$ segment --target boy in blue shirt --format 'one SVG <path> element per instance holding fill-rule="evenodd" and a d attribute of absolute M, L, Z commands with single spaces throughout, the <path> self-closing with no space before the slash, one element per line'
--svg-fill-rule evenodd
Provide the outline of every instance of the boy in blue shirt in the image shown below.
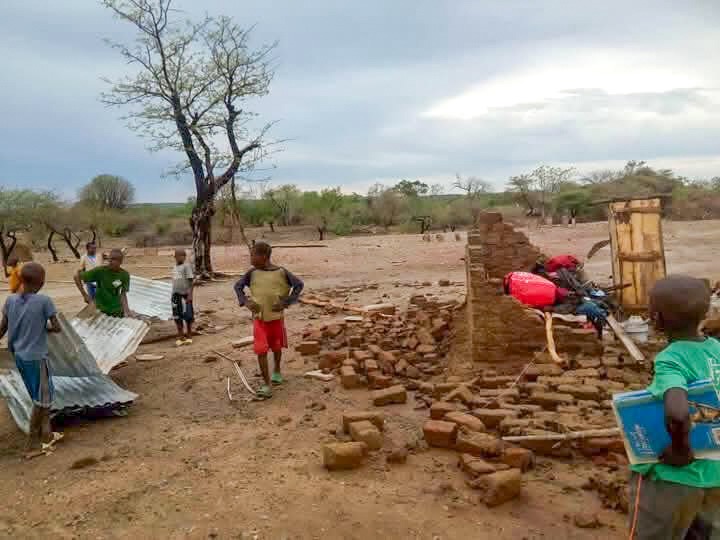
<path fill-rule="evenodd" d="M 687 391 L 689 383 L 708 378 L 715 384 L 716 390 L 720 390 L 720 341 L 700 335 L 698 328 L 709 308 L 710 290 L 704 281 L 686 276 L 672 276 L 657 282 L 650 293 L 650 312 L 656 328 L 666 334 L 669 345 L 655 357 L 653 380 L 647 391 L 664 401 L 665 425 L 672 441 L 662 454 L 659 463 L 634 465 L 630 482 L 630 540 L 682 540 L 693 522 L 696 527 L 700 520 L 713 529 L 713 535 L 707 538 L 718 538 L 720 534 L 720 462 L 706 459 L 695 459 L 689 441 L 691 424 Z"/>
<path fill-rule="evenodd" d="M 45 270 L 40 264 L 31 262 L 24 265 L 21 271 L 22 292 L 9 296 L 3 308 L 3 317 L 0 326 L 0 339 L 8 333 L 9 350 L 13 355 L 19 372 L 33 403 L 27 446 L 29 452 L 38 441 L 43 444 L 59 440 L 63 435 L 51 432 L 50 419 L 50 409 L 53 397 L 53 386 L 48 364 L 48 353 L 47 336 L 48 332 L 60 332 L 56 309 L 49 297 L 38 293 L 45 283 Z"/>

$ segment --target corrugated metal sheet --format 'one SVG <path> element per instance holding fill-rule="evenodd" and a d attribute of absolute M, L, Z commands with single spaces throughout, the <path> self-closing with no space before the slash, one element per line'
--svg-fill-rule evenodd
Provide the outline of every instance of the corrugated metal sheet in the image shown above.
<path fill-rule="evenodd" d="M 130 280 L 130 288 L 127 296 L 129 308 L 136 313 L 149 317 L 154 317 L 164 320 L 170 320 L 172 317 L 171 301 L 172 289 L 172 284 L 165 282 L 143 278 L 135 275 L 131 275 Z"/>
<path fill-rule="evenodd" d="M 113 318 L 98 313 L 87 319 L 76 318 L 68 322 L 60 313 L 58 317 L 62 332 L 58 334 L 50 334 L 48 339 L 49 361 L 55 392 L 52 410 L 54 414 L 76 414 L 92 411 L 105 410 L 109 411 L 126 407 L 136 399 L 137 395 L 120 387 L 106 374 L 115 366 L 133 353 L 149 329 L 149 325 L 142 320 Z M 17 370 L 13 367 L 0 375 L 0 393 L 5 398 L 12 415 L 20 429 L 28 433 L 32 401 Z"/>
<path fill-rule="evenodd" d="M 99 312 L 86 319 L 75 318 L 70 321 L 74 332 L 78 337 L 78 341 L 73 343 L 80 351 L 84 346 L 88 351 L 100 372 L 106 375 L 114 367 L 125 360 L 129 355 L 133 354 L 149 330 L 149 323 L 138 319 L 124 318 L 113 318 Z"/>
<path fill-rule="evenodd" d="M 138 397 L 135 393 L 125 390 L 120 387 L 106 375 L 99 374 L 91 377 L 76 377 L 54 376 L 52 378 L 55 389 L 55 397 L 52 408 L 52 413 L 70 415 L 91 412 L 116 410 L 128 406 Z M 12 369 L 0 377 L 0 392 L 6 400 L 11 413 L 19 428 L 25 433 L 29 433 L 29 422 L 32 406 L 32 402 L 19 373 L 16 369 Z"/>

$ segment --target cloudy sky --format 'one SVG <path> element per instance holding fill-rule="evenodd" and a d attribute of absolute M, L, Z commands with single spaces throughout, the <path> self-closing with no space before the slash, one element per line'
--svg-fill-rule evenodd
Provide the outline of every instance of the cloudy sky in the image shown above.
<path fill-rule="evenodd" d="M 389 184 L 405 177 L 450 185 L 455 173 L 479 176 L 502 188 L 510 175 L 527 171 L 539 164 L 571 164 L 581 171 L 620 167 L 627 159 L 639 159 L 695 177 L 720 176 L 720 1 L 607 0 L 602 3 L 552 0 L 366 0 L 360 3 L 343 0 L 205 0 L 175 0 L 188 17 L 203 12 L 232 15 L 243 25 L 255 25 L 256 44 L 278 40 L 276 77 L 269 96 L 253 104 L 263 119 L 277 122 L 272 135 L 286 140 L 284 151 L 274 156 L 273 183 L 294 183 L 305 189 L 341 185 L 345 191 L 365 192 L 375 181 Z M 139 201 L 181 201 L 193 192 L 191 178 L 163 179 L 162 172 L 179 159 L 175 154 L 149 154 L 145 142 L 126 128 L 120 110 L 106 108 L 97 99 L 105 86 L 100 77 L 116 77 L 128 69 L 102 39 L 131 40 L 133 31 L 92 0 L 0 0 L 0 111 L 0 186 L 53 189 L 69 198 L 94 175 L 105 172 L 125 176 L 136 184 Z"/>

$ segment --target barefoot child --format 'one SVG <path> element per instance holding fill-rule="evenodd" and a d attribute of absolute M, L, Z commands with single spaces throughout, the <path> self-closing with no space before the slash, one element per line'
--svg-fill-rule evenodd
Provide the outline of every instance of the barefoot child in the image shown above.
<path fill-rule="evenodd" d="M 80 272 L 82 273 L 87 272 L 95 268 L 98 264 L 96 253 L 96 245 L 92 242 L 86 243 L 86 253 L 80 258 Z M 95 301 L 96 291 L 96 284 L 88 281 L 85 285 L 88 296 L 91 301 Z"/>
<path fill-rule="evenodd" d="M 3 318 L 0 324 L 0 339 L 8 332 L 9 351 L 13 354 L 18 369 L 33 403 L 27 446 L 29 452 L 38 442 L 47 443 L 58 439 L 62 436 L 51 432 L 50 421 L 50 408 L 53 397 L 53 386 L 47 360 L 48 353 L 47 336 L 48 332 L 60 332 L 54 305 L 50 298 L 37 292 L 43 287 L 45 279 L 45 270 L 40 264 L 31 262 L 24 265 L 21 270 L 22 292 L 9 296 L 3 308 Z M 46 327 L 49 319 L 51 328 Z"/>
<path fill-rule="evenodd" d="M 282 348 L 288 347 L 283 312 L 286 308 L 297 301 L 304 285 L 302 281 L 284 268 L 273 265 L 270 260 L 272 250 L 269 244 L 258 240 L 253 246 L 251 252 L 251 263 L 253 267 L 234 285 L 240 306 L 246 306 L 253 314 L 254 351 L 257 355 L 264 382 L 258 393 L 261 398 L 268 398 L 272 396 L 271 384 L 282 384 L 281 365 Z M 270 377 L 267 357 L 268 351 L 273 351 L 274 367 L 272 377 Z M 244 291 L 246 287 L 250 289 L 251 297 L 247 297 Z"/>
<path fill-rule="evenodd" d="M 174 255 L 176 264 L 173 268 L 172 295 L 171 298 L 173 317 L 177 326 L 178 338 L 175 345 L 180 346 L 192 343 L 192 334 L 191 327 L 194 320 L 193 299 L 193 284 L 194 276 L 192 266 L 186 260 L 186 252 L 182 249 L 176 249 Z"/>
<path fill-rule="evenodd" d="M 648 389 L 654 396 L 664 401 L 665 425 L 672 441 L 661 456 L 660 463 L 633 465 L 630 483 L 630 540 L 683 539 L 693 520 L 700 520 L 718 534 L 720 525 L 720 462 L 706 459 L 695 459 L 689 441 L 690 421 L 687 389 L 690 383 L 703 379 L 711 379 L 717 387 L 720 382 L 720 342 L 702 336 L 697 329 L 709 309 L 710 291 L 704 281 L 684 276 L 671 276 L 656 283 L 650 294 L 650 312 L 656 327 L 667 335 L 669 345 L 655 357 L 653 380 Z"/>

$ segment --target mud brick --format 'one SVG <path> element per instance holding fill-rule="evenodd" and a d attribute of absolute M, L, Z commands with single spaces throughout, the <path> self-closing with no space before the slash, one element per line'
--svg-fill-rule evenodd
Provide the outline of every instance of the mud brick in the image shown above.
<path fill-rule="evenodd" d="M 433 345 L 431 345 L 421 344 L 415 349 L 417 353 L 424 355 L 436 353 L 436 347 Z"/>
<path fill-rule="evenodd" d="M 636 372 L 626 369 L 625 368 L 623 375 L 623 381 L 626 385 L 637 384 L 643 384 L 643 379 L 642 375 Z"/>
<path fill-rule="evenodd" d="M 449 393 L 458 387 L 460 385 L 457 383 L 437 383 L 434 388 L 433 397 L 439 398 Z"/>
<path fill-rule="evenodd" d="M 456 443 L 458 432 L 458 426 L 456 423 L 438 420 L 427 420 L 423 427 L 424 436 L 426 441 L 430 446 L 446 448 L 452 448 Z"/>
<path fill-rule="evenodd" d="M 418 347 L 419 343 L 419 341 L 415 336 L 411 336 L 407 341 L 407 348 L 413 350 Z"/>
<path fill-rule="evenodd" d="M 379 389 L 388 388 L 393 385 L 394 380 L 392 376 L 382 374 L 382 373 L 376 371 L 368 374 L 368 385 L 369 389 Z"/>
<path fill-rule="evenodd" d="M 608 379 L 615 381 L 620 381 L 620 382 L 624 381 L 624 370 L 615 368 L 608 367 L 606 370 L 606 375 Z"/>
<path fill-rule="evenodd" d="M 579 414 L 582 412 L 582 408 L 578 405 L 558 405 L 556 411 L 557 413 L 574 414 Z"/>
<path fill-rule="evenodd" d="M 320 330 L 314 330 L 309 332 L 303 333 L 303 339 L 309 341 L 316 341 L 321 342 L 323 338 L 323 332 Z"/>
<path fill-rule="evenodd" d="M 483 492 L 481 499 L 488 507 L 495 507 L 516 498 L 520 495 L 522 486 L 522 477 L 520 469 L 512 469 L 502 471 L 480 476 L 472 480 L 468 480 L 468 485 Z"/>
<path fill-rule="evenodd" d="M 418 389 L 421 394 L 428 395 L 434 395 L 435 390 L 435 386 L 433 383 L 425 382 L 421 382 Z"/>
<path fill-rule="evenodd" d="M 503 388 L 515 381 L 515 377 L 511 376 L 487 376 L 477 379 L 472 385 L 479 388 L 492 389 Z"/>
<path fill-rule="evenodd" d="M 383 432 L 384 428 L 385 417 L 384 413 L 377 411 L 351 411 L 343 414 L 342 420 L 343 424 L 343 428 L 346 433 L 349 433 L 349 427 L 351 423 L 365 421 L 369 421 Z"/>
<path fill-rule="evenodd" d="M 431 419 L 438 420 L 442 420 L 447 413 L 453 412 L 458 410 L 457 404 L 445 401 L 435 401 L 431 406 L 430 411 L 430 415 Z"/>
<path fill-rule="evenodd" d="M 528 449 L 519 447 L 507 447 L 505 450 L 501 459 L 502 462 L 510 467 L 520 469 L 523 473 L 535 467 L 535 457 L 532 451 Z"/>
<path fill-rule="evenodd" d="M 522 383 L 518 386 L 525 392 L 550 392 L 550 387 L 549 385 L 537 382 L 530 382 L 526 383 Z"/>
<path fill-rule="evenodd" d="M 340 372 L 340 377 L 342 386 L 347 389 L 352 389 L 360 387 L 362 384 L 361 380 L 360 375 L 356 373 L 354 369 L 350 366 L 342 366 Z"/>
<path fill-rule="evenodd" d="M 502 224 L 503 220 L 502 213 L 498 212 L 482 212 L 477 216 L 476 223 L 477 230 L 482 230 L 481 227 L 484 226 L 492 226 L 498 224 Z M 499 230 L 503 230 L 502 226 Z M 475 232 L 476 228 L 472 230 Z"/>
<path fill-rule="evenodd" d="M 524 433 L 528 430 L 536 426 L 538 424 L 531 418 L 515 419 L 509 418 L 505 418 L 498 426 L 499 430 L 503 435 L 512 434 L 519 434 Z"/>
<path fill-rule="evenodd" d="M 621 438 L 604 437 L 602 438 L 596 438 L 582 439 L 580 442 L 580 448 L 583 453 L 587 455 L 608 451 L 623 454 L 625 454 L 625 446 Z"/>
<path fill-rule="evenodd" d="M 389 388 L 373 391 L 371 394 L 372 403 L 376 406 L 383 406 L 391 404 L 402 404 L 407 402 L 407 393 L 405 388 L 400 385 L 396 385 Z"/>
<path fill-rule="evenodd" d="M 492 409 L 486 408 L 484 409 L 474 409 L 471 414 L 476 417 L 479 418 L 488 429 L 496 429 L 502 421 L 507 418 L 519 418 L 519 412 L 514 410 L 504 409 Z"/>
<path fill-rule="evenodd" d="M 368 352 L 374 357 L 378 357 L 377 356 L 382 350 L 379 346 L 374 344 L 369 344 L 367 350 L 368 348 Z"/>
<path fill-rule="evenodd" d="M 579 400 L 577 401 L 577 405 L 581 410 L 584 409 L 590 409 L 592 410 L 596 409 L 600 409 L 600 405 L 599 401 L 589 400 Z"/>
<path fill-rule="evenodd" d="M 503 401 L 498 404 L 501 409 L 506 409 L 513 410 L 518 412 L 520 416 L 530 416 L 535 413 L 543 410 L 541 406 L 537 405 L 529 404 L 516 404 L 508 403 Z"/>
<path fill-rule="evenodd" d="M 534 392 L 530 395 L 529 402 L 540 405 L 546 408 L 553 408 L 559 405 L 572 405 L 574 402 L 574 396 L 567 394 L 552 392 Z"/>
<path fill-rule="evenodd" d="M 331 324 L 333 325 L 328 326 L 325 331 L 325 335 L 331 338 L 334 338 L 338 336 L 343 333 L 343 328 L 341 325 L 335 324 Z"/>
<path fill-rule="evenodd" d="M 453 422 L 466 429 L 473 432 L 485 432 L 485 426 L 480 419 L 470 414 L 458 411 L 454 411 L 446 414 L 444 420 L 449 422 Z"/>
<path fill-rule="evenodd" d="M 608 356 L 602 358 L 602 365 L 606 367 L 611 367 L 616 368 L 620 366 L 621 364 L 619 357 L 615 356 L 606 357 Z"/>
<path fill-rule="evenodd" d="M 296 346 L 296 351 L 304 356 L 318 354 L 320 351 L 320 341 L 304 341 Z"/>
<path fill-rule="evenodd" d="M 599 370 L 594 368 L 584 368 L 586 369 L 571 370 L 565 372 L 565 376 L 579 379 L 590 378 L 596 378 L 600 376 Z"/>
<path fill-rule="evenodd" d="M 600 400 L 604 394 L 598 387 L 589 385 L 560 385 L 557 389 L 559 393 L 569 394 L 577 399 L 586 400 Z"/>
<path fill-rule="evenodd" d="M 356 350 L 352 352 L 352 357 L 358 361 L 359 362 L 364 362 L 367 360 L 372 358 L 372 356 L 368 351 L 362 350 Z"/>
<path fill-rule="evenodd" d="M 359 347 L 363 345 L 364 339 L 362 336 L 357 335 L 353 335 L 348 337 L 348 345 L 351 347 Z"/>
<path fill-rule="evenodd" d="M 560 385 L 578 385 L 582 384 L 582 379 L 578 379 L 573 377 L 568 377 L 564 376 L 556 377 L 541 376 L 537 378 L 537 382 L 543 384 L 553 387 L 556 387 Z"/>
<path fill-rule="evenodd" d="M 361 466 L 368 452 L 368 448 L 366 444 L 362 442 L 347 442 L 343 443 L 336 443 L 326 444 L 323 448 L 323 462 L 325 467 L 329 470 L 334 470 L 353 469 Z"/>
<path fill-rule="evenodd" d="M 437 353 L 430 353 L 426 354 L 423 354 L 423 361 L 431 363 L 435 363 L 437 362 L 439 357 Z"/>
<path fill-rule="evenodd" d="M 584 359 L 580 359 L 576 361 L 576 362 L 580 369 L 597 368 L 601 367 L 601 360 L 598 358 L 586 358 Z"/>
<path fill-rule="evenodd" d="M 404 374 L 406 370 L 409 366 L 408 362 L 404 359 L 401 358 L 395 365 L 395 372 L 399 374 Z"/>
<path fill-rule="evenodd" d="M 607 380 L 592 379 L 584 379 L 583 384 L 589 385 L 596 386 L 604 390 L 609 393 L 624 391 L 625 387 L 624 382 Z"/>
<path fill-rule="evenodd" d="M 528 367 L 525 373 L 524 377 L 529 380 L 533 380 L 537 379 L 540 375 L 549 376 L 553 376 L 555 377 L 563 375 L 564 371 L 561 367 L 555 364 L 536 364 Z"/>
<path fill-rule="evenodd" d="M 348 366 L 352 367 L 355 371 L 359 371 L 359 365 L 357 361 L 351 358 L 350 358 L 343 360 L 342 365 L 343 366 Z"/>
<path fill-rule="evenodd" d="M 378 362 L 384 362 L 394 364 L 398 361 L 394 353 L 387 351 L 383 350 L 378 353 L 377 358 Z M 391 346 L 395 344 L 392 342 Z"/>
<path fill-rule="evenodd" d="M 376 426 L 371 422 L 367 420 L 360 421 L 351 423 L 349 427 L 349 433 L 353 441 L 365 443 L 369 450 L 379 450 L 382 446 L 382 435 Z"/>
<path fill-rule="evenodd" d="M 496 472 L 496 468 L 491 464 L 479 457 L 468 454 L 461 454 L 459 458 L 458 467 L 464 472 L 473 478 L 485 474 Z"/>
<path fill-rule="evenodd" d="M 502 455 L 504 447 L 502 440 L 489 434 L 476 432 L 469 432 L 465 430 L 461 430 L 458 435 L 455 448 L 458 452 L 470 454 L 474 456 L 479 456 L 491 458 Z"/>
<path fill-rule="evenodd" d="M 376 360 L 372 359 L 373 358 L 369 358 L 365 360 L 364 364 L 366 373 L 370 373 L 372 372 L 379 371 L 379 366 Z"/>
<path fill-rule="evenodd" d="M 422 374 L 418 367 L 410 365 L 405 370 L 405 374 L 408 378 L 413 379 L 418 379 L 422 377 Z"/>
<path fill-rule="evenodd" d="M 474 394 L 467 385 L 461 384 L 456 388 L 448 393 L 444 398 L 445 401 L 460 401 L 465 404 L 470 404 L 473 400 L 475 396 Z"/>
<path fill-rule="evenodd" d="M 318 365 L 319 369 L 326 370 L 331 370 L 341 365 L 343 361 L 347 358 L 347 351 L 325 351 L 320 354 L 320 359 Z"/>

